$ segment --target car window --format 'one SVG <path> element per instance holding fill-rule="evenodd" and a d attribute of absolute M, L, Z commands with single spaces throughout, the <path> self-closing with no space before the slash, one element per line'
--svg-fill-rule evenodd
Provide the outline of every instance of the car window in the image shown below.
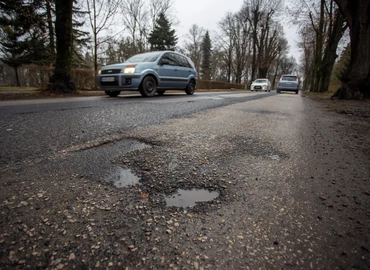
<path fill-rule="evenodd" d="M 283 76 L 282 79 L 284 81 L 296 81 L 297 79 L 297 77 L 295 76 Z"/>
<path fill-rule="evenodd" d="M 176 62 L 176 65 L 179 66 L 186 66 L 186 62 L 185 64 L 183 57 L 180 55 L 173 53 L 170 54 L 174 57 L 174 58 Z"/>
<path fill-rule="evenodd" d="M 191 68 L 195 69 L 195 65 L 190 58 L 186 57 L 188 64 L 189 62 L 190 68 Z"/>
<path fill-rule="evenodd" d="M 129 63 L 147 62 L 155 62 L 158 58 L 160 56 L 161 52 L 152 52 L 148 53 L 140 54 L 130 57 L 130 58 L 125 61 Z"/>
<path fill-rule="evenodd" d="M 181 66 L 191 68 L 191 66 L 188 61 L 186 57 L 181 55 L 177 55 L 178 57 L 179 62 L 180 60 Z"/>
<path fill-rule="evenodd" d="M 267 83 L 267 80 L 263 80 L 259 79 L 254 82 L 258 83 Z"/>
<path fill-rule="evenodd" d="M 175 58 L 174 57 L 172 53 L 166 53 L 166 55 L 165 53 L 161 59 L 162 60 L 160 61 L 165 60 L 169 62 L 169 65 L 173 66 L 177 66 L 178 65 Z"/>

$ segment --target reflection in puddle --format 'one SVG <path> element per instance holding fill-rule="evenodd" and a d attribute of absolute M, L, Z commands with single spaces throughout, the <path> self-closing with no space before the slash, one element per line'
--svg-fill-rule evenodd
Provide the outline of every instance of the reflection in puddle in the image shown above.
<path fill-rule="evenodd" d="M 175 206 L 176 207 L 189 207 L 194 206 L 196 202 L 203 202 L 210 201 L 218 197 L 220 193 L 216 192 L 211 192 L 207 190 L 202 189 L 198 190 L 197 189 L 189 190 L 185 190 L 179 189 L 177 193 L 177 194 L 165 197 L 167 207 Z"/>
<path fill-rule="evenodd" d="M 268 157 L 273 160 L 280 160 L 280 156 L 278 155 L 269 155 Z"/>
<path fill-rule="evenodd" d="M 112 176 L 112 180 L 114 185 L 118 188 L 127 187 L 125 186 L 133 185 L 139 183 L 140 178 L 133 174 L 130 169 L 128 169 L 126 170 L 120 167 L 119 166 L 117 170 Z"/>

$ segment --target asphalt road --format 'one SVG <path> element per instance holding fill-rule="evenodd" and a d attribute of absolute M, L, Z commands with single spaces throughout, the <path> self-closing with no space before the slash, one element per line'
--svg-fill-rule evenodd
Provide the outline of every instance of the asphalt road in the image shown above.
<path fill-rule="evenodd" d="M 361 144 L 361 136 L 366 136 L 354 121 L 346 116 L 337 114 L 307 97 L 290 93 L 277 94 L 273 92 L 254 92 L 196 93 L 193 97 L 175 93 L 146 99 L 138 95 L 122 96 L 116 98 L 96 97 L 12 101 L 0 101 L 0 212 L 0 268 L 97 269 L 321 269 L 370 269 L 370 163 L 368 147 Z"/>

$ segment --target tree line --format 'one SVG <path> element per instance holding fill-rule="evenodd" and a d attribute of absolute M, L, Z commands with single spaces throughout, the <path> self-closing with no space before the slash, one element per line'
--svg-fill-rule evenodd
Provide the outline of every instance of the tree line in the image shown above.
<path fill-rule="evenodd" d="M 303 79 L 305 88 L 318 92 L 326 92 L 329 86 L 331 74 L 336 61 L 338 44 L 349 27 L 350 33 L 351 59 L 341 77 L 343 85 L 337 96 L 342 97 L 369 97 L 369 75 L 364 71 L 359 73 L 354 70 L 360 65 L 359 57 L 363 58 L 362 67 L 365 71 L 369 63 L 368 56 L 359 44 L 368 44 L 369 18 L 364 11 L 369 9 L 369 2 L 365 0 L 348 1 L 344 0 L 298 0 L 288 8 L 292 20 L 299 24 L 300 46 L 302 50 L 301 66 L 297 65 L 294 58 L 288 56 L 289 48 L 281 23 L 281 18 L 287 11 L 284 0 L 245 0 L 238 12 L 232 13 L 228 12 L 219 22 L 217 32 L 211 32 L 194 23 L 188 31 L 182 44 L 178 44 L 178 38 L 173 27 L 178 24 L 173 0 L 73 0 L 66 1 L 50 0 L 1 0 L 0 5 L 0 45 L 2 65 L 0 71 L 4 70 L 4 65 L 13 68 L 18 85 L 19 81 L 18 70 L 23 65 L 31 64 L 53 66 L 55 70 L 50 82 L 55 85 L 60 70 L 66 69 L 68 75 L 71 68 L 83 68 L 92 69 L 96 75 L 100 66 L 125 60 L 135 54 L 152 50 L 177 50 L 189 56 L 195 64 L 201 78 L 205 80 L 214 80 L 237 83 L 246 85 L 257 78 L 270 78 L 274 85 L 281 74 L 292 73 L 299 73 Z M 60 91 L 69 91 L 74 89 L 69 77 L 59 82 L 68 86 Z"/>

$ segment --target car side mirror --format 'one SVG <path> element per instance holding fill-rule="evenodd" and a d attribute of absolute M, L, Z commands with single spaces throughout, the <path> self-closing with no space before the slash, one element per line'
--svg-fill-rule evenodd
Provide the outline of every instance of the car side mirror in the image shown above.
<path fill-rule="evenodd" d="M 167 60 L 164 59 L 160 61 L 160 65 L 170 65 L 170 62 Z"/>

